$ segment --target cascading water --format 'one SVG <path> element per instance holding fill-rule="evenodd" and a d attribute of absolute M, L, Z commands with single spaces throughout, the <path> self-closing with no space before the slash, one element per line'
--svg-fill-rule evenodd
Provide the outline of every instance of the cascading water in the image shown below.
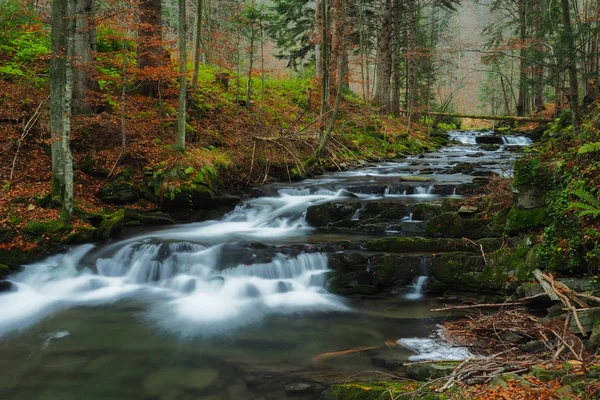
<path fill-rule="evenodd" d="M 304 220 L 303 215 L 309 205 L 338 198 L 342 192 L 323 191 L 315 194 L 303 190 L 282 192 L 280 197 L 254 199 L 238 207 L 221 220 L 187 225 L 146 235 L 142 235 L 99 249 L 91 245 L 80 246 L 66 254 L 50 257 L 42 262 L 25 267 L 24 271 L 9 278 L 17 290 L 0 296 L 0 336 L 14 330 L 21 330 L 58 311 L 77 306 L 97 306 L 135 297 L 148 303 L 145 315 L 161 329 L 184 336 L 201 335 L 205 336 L 226 332 L 260 320 L 268 314 L 294 313 L 303 311 L 336 310 L 342 311 L 347 309 L 341 299 L 326 292 L 324 276 L 328 269 L 326 256 L 319 253 L 300 253 L 293 255 L 278 253 L 249 258 L 246 250 L 238 259 L 229 247 L 257 239 L 276 239 L 304 234 L 311 229 Z"/>
<path fill-rule="evenodd" d="M 426 196 L 431 196 L 434 190 L 434 185 L 430 185 L 426 187 L 418 186 L 414 188 L 415 192 L 413 192 L 417 195 Z"/>
<path fill-rule="evenodd" d="M 422 298 L 423 296 L 423 289 L 429 277 L 425 276 L 418 276 L 413 284 L 410 288 L 410 292 L 405 295 L 405 298 L 411 300 L 417 300 Z"/>
<path fill-rule="evenodd" d="M 523 136 L 502 136 L 502 140 L 504 145 L 521 146 L 528 146 L 532 144 L 532 140 L 528 138 Z"/>

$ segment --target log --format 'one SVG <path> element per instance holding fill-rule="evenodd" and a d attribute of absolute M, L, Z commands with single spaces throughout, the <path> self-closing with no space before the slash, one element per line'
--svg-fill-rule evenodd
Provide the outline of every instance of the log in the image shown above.
<path fill-rule="evenodd" d="M 547 293 L 551 300 L 556 301 L 560 301 L 560 300 L 559 296 L 555 293 L 551 286 L 544 277 L 544 274 L 538 269 L 533 270 L 533 274 L 536 279 L 540 284 L 546 293 Z"/>
<path fill-rule="evenodd" d="M 423 112 L 423 114 L 446 117 L 465 118 L 487 120 L 509 121 L 512 122 L 529 122 L 546 123 L 554 121 L 550 118 L 532 117 L 508 116 L 493 116 L 489 115 L 467 114 L 452 113 L 432 112 Z M 406 110 L 400 110 L 401 113 L 407 114 L 410 112 Z"/>

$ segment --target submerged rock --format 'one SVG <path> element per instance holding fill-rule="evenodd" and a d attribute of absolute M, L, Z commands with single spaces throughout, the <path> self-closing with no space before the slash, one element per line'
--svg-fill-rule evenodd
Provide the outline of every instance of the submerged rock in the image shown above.
<path fill-rule="evenodd" d="M 450 362 L 446 361 L 447 362 L 418 364 L 410 364 L 406 366 L 406 373 L 409 378 L 419 381 L 427 381 L 431 379 L 437 379 L 442 378 L 451 374 L 460 362 Z"/>

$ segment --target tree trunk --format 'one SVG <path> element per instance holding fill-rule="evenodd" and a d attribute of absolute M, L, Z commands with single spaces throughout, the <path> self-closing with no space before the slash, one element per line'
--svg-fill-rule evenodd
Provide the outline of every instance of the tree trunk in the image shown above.
<path fill-rule="evenodd" d="M 390 112 L 390 86 L 392 75 L 392 43 L 393 15 L 392 0 L 386 0 L 385 5 L 383 19 L 380 32 L 380 37 L 378 45 L 378 79 L 377 90 L 375 96 L 375 100 L 385 113 Z"/>
<path fill-rule="evenodd" d="M 413 118 L 415 117 L 415 110 L 418 106 L 417 101 L 417 82 L 416 59 L 416 17 L 415 0 L 407 0 L 406 2 L 408 15 L 407 34 L 407 81 L 408 103 L 408 110 L 410 111 L 408 119 L 408 129 L 410 131 Z"/>
<path fill-rule="evenodd" d="M 186 0 L 179 0 L 179 19 L 178 23 L 179 53 L 179 101 L 178 108 L 177 131 L 177 138 L 176 149 L 183 152 L 185 148 L 186 122 L 186 77 L 187 73 L 186 62 L 186 29 L 185 25 L 186 17 Z"/>
<path fill-rule="evenodd" d="M 249 66 L 247 76 L 246 100 L 246 108 L 248 109 L 250 108 L 252 88 L 252 72 L 254 65 L 253 61 L 254 61 L 255 32 L 254 21 L 253 20 L 251 27 L 251 31 L 249 53 Z"/>
<path fill-rule="evenodd" d="M 327 110 L 327 101 L 329 92 L 328 89 L 329 78 L 328 53 L 328 0 L 320 0 L 321 8 L 321 33 L 320 37 L 321 41 L 321 107 L 320 111 L 322 124 L 319 133 L 319 139 L 322 140 L 324 130 L 323 119 Z"/>
<path fill-rule="evenodd" d="M 99 84 L 94 78 L 92 72 L 94 68 L 94 58 L 92 53 L 95 49 L 96 28 L 94 10 L 95 4 L 95 0 L 76 0 L 75 36 L 74 39 L 75 67 L 73 74 L 73 110 L 74 114 L 78 114 L 95 112 L 97 108 L 94 103 L 99 99 L 90 98 L 91 92 L 99 92 Z"/>
<path fill-rule="evenodd" d="M 580 123 L 579 102 L 579 95 L 575 46 L 574 41 L 573 32 L 571 24 L 569 0 L 561 0 L 564 29 L 564 44 L 566 48 L 568 56 L 569 90 L 569 99 L 573 128 L 576 130 Z"/>
<path fill-rule="evenodd" d="M 332 115 L 326 130 L 320 139 L 319 145 L 311 162 L 315 162 L 320 158 L 325 147 L 332 133 L 340 110 L 343 90 L 346 65 L 343 59 L 344 57 L 344 51 L 340 52 L 337 64 L 339 68 L 337 72 L 337 84 L 336 97 Z M 345 0 L 339 0 L 338 4 L 339 10 L 338 17 L 339 19 L 338 24 L 341 28 L 341 33 L 339 46 L 344 49 L 345 42 L 345 38 L 343 33 L 345 21 Z"/>
<path fill-rule="evenodd" d="M 321 36 L 323 31 L 322 30 L 322 23 L 323 25 L 322 16 L 322 6 L 323 8 L 322 0 L 316 0 L 315 5 L 315 31 L 314 33 L 316 38 L 321 38 L 321 40 L 317 40 L 315 44 L 315 56 L 316 70 L 316 74 L 318 78 L 322 78 L 322 71 L 323 67 L 322 58 L 322 40 Z"/>
<path fill-rule="evenodd" d="M 202 26 L 203 0 L 198 0 L 196 11 L 196 24 L 194 50 L 194 67 L 192 83 L 192 88 L 196 90 L 198 82 L 199 70 L 201 61 L 202 39 Z"/>
<path fill-rule="evenodd" d="M 75 0 L 53 0 L 51 4 L 51 45 L 53 53 L 50 68 L 50 122 L 52 143 L 51 147 L 52 155 L 52 200 L 62 203 L 61 218 L 66 221 L 70 221 L 73 205 L 73 164 L 70 149 L 71 113 L 73 89 L 73 65 L 75 26 Z"/>
<path fill-rule="evenodd" d="M 517 109 L 517 115 L 524 116 L 526 112 L 527 102 L 527 64 L 526 60 L 527 55 L 526 46 L 527 33 L 526 26 L 526 0 L 518 0 L 519 27 L 520 35 L 520 47 L 519 54 L 520 72 L 519 87 Z"/>
<path fill-rule="evenodd" d="M 140 19 L 140 28 L 138 32 L 138 56 L 137 65 L 141 72 L 147 75 L 140 86 L 140 90 L 142 94 L 154 96 L 158 95 L 159 89 L 159 79 L 152 71 L 153 69 L 167 65 L 169 58 L 165 56 L 162 44 L 162 9 L 161 0 L 143 0 L 139 3 Z"/>

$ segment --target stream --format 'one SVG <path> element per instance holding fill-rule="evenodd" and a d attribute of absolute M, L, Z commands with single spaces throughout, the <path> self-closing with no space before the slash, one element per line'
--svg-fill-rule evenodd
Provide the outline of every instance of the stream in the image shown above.
<path fill-rule="evenodd" d="M 412 359 L 425 359 L 433 351 L 432 357 L 452 357 L 452 349 L 430 349 L 430 336 L 444 316 L 429 312 L 426 257 L 412 257 L 413 282 L 373 296 L 345 298 L 327 292 L 331 255 L 340 251 L 336 244 L 377 237 L 421 235 L 411 212 L 391 222 L 366 229 L 347 224 L 336 229 L 316 229 L 306 221 L 307 208 L 329 202 L 397 204 L 440 203 L 446 199 L 467 196 L 474 181 L 493 173 L 510 177 L 512 164 L 530 142 L 526 137 L 500 136 L 484 132 L 451 132 L 455 145 L 433 152 L 296 182 L 267 185 L 219 220 L 173 226 L 123 237 L 104 244 L 79 246 L 64 254 L 50 257 L 8 278 L 14 290 L 0 294 L 0 391 L 2 399 L 149 399 L 314 399 L 331 383 L 374 377 L 360 372 L 378 370 L 394 374 L 398 363 Z M 319 357 L 322 353 L 342 351 L 363 346 L 377 349 L 333 357 Z M 394 349 L 394 362 L 390 362 L 386 341 L 404 339 L 404 347 Z M 363 209 L 356 207 L 349 221 L 361 222 Z M 455 173 L 456 165 L 471 165 L 470 173 Z"/>

